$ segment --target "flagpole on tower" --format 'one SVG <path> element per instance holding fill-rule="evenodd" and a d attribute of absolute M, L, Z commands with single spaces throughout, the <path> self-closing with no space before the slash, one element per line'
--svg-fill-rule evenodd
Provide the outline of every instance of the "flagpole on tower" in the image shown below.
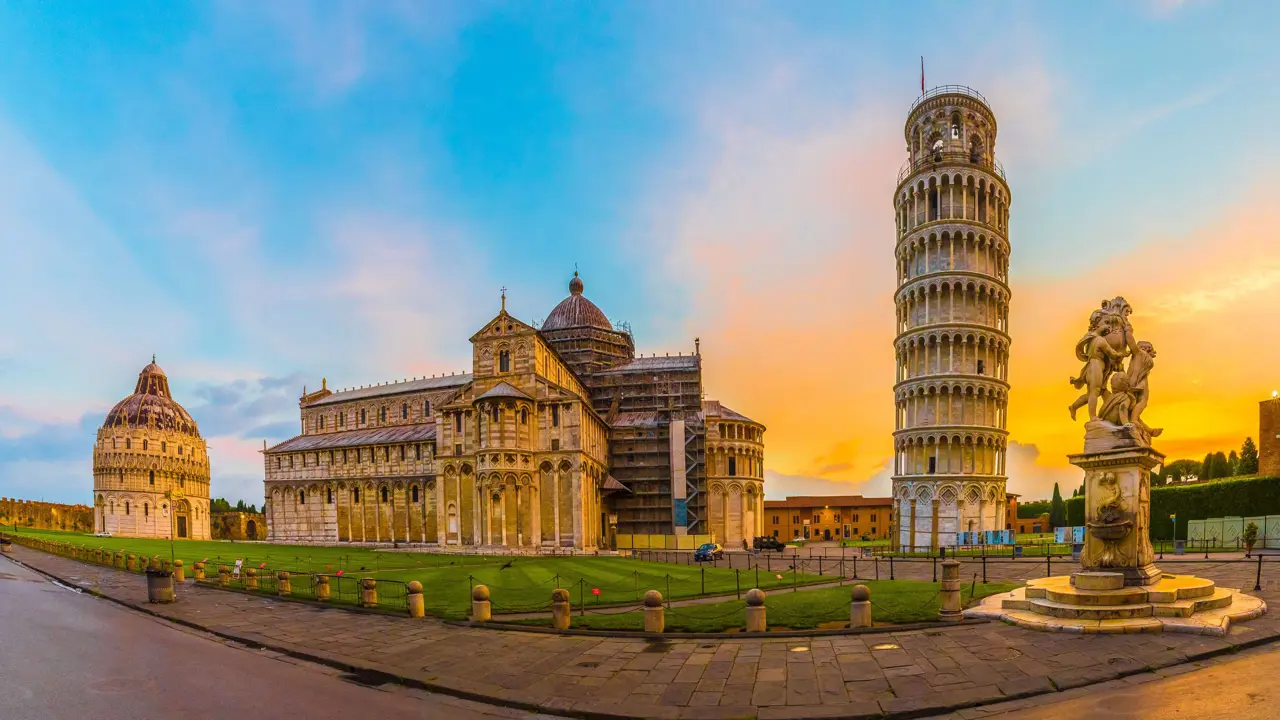
<path fill-rule="evenodd" d="M 920 78 L 921 82 L 921 94 L 922 96 L 926 93 L 925 84 L 925 76 L 923 56 L 922 55 L 920 59 L 921 63 L 921 74 Z"/>

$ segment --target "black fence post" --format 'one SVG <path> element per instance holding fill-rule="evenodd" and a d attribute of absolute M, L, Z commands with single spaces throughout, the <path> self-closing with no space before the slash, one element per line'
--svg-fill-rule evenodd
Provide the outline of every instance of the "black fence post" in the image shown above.
<path fill-rule="evenodd" d="M 1263 557 L 1261 553 L 1257 557 L 1257 575 L 1256 577 L 1254 591 L 1261 591 L 1261 587 L 1260 583 L 1261 579 L 1262 563 Z"/>
<path fill-rule="evenodd" d="M 932 582 L 937 582 L 937 559 L 935 555 L 932 559 L 932 569 L 933 577 Z"/>
<path fill-rule="evenodd" d="M 706 595 L 705 586 L 705 567 L 700 568 L 701 580 L 701 594 Z"/>
<path fill-rule="evenodd" d="M 1203 542 L 1204 544 L 1204 559 L 1209 559 L 1208 544 L 1208 537 L 1205 537 Z"/>
<path fill-rule="evenodd" d="M 983 583 L 985 584 L 988 582 L 987 577 L 987 568 L 986 557 L 985 552 L 982 557 L 982 573 Z"/>
<path fill-rule="evenodd" d="M 1052 558 L 1051 547 L 1046 547 L 1046 577 L 1052 577 L 1051 564 Z"/>
<path fill-rule="evenodd" d="M 758 562 L 754 565 L 755 581 L 755 587 L 758 588 L 760 587 L 759 581 Z"/>
<path fill-rule="evenodd" d="M 856 553 L 853 559 L 853 578 L 851 579 L 857 580 L 858 578 L 857 561 L 859 560 Z"/>
<path fill-rule="evenodd" d="M 671 595 L 670 586 L 670 577 L 669 573 L 665 575 L 666 585 L 666 592 L 667 606 L 670 610 Z"/>
<path fill-rule="evenodd" d="M 889 558 L 890 574 L 890 580 L 895 580 L 894 573 L 894 556 L 890 554 Z"/>
<path fill-rule="evenodd" d="M 820 555 L 818 559 L 819 560 L 818 567 L 818 575 L 821 576 L 823 575 L 823 555 Z M 825 547 L 824 549 L 824 556 L 825 554 Z"/>
<path fill-rule="evenodd" d="M 878 555 L 873 556 L 875 568 L 875 579 L 878 581 L 880 578 L 879 562 L 880 556 Z"/>
<path fill-rule="evenodd" d="M 740 570 L 735 569 L 735 582 L 737 599 L 741 599 L 740 578 Z"/>
<path fill-rule="evenodd" d="M 579 599 L 580 617 L 585 615 L 584 593 L 585 585 L 585 579 L 580 577 Z"/>

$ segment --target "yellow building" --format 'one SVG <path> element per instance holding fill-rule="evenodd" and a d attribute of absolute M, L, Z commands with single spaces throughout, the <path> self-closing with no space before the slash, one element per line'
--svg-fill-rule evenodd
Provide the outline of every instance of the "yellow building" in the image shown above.
<path fill-rule="evenodd" d="M 790 496 L 785 500 L 764 502 L 764 528 L 767 534 L 786 541 L 798 539 L 821 540 L 859 539 L 864 536 L 870 539 L 884 539 L 890 537 L 893 498 L 868 498 L 857 495 L 842 496 Z"/>

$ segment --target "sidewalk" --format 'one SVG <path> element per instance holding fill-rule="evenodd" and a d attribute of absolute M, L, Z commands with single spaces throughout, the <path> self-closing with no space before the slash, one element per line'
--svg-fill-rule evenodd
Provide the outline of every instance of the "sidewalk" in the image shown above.
<path fill-rule="evenodd" d="M 1226 638 L 1174 634 L 1074 635 L 1040 633 L 996 623 L 877 634 L 803 638 L 646 641 L 638 639 L 567 636 L 452 626 L 441 622 L 340 610 L 189 585 L 180 588 L 178 604 L 148 605 L 143 577 L 14 546 L 13 558 L 64 581 L 169 620 L 204 628 L 223 636 L 344 668 L 382 674 L 422 688 L 486 702 L 581 717 L 651 718 L 917 717 L 1067 689 L 1133 675 L 1174 674 L 1187 670 L 1185 663 L 1280 639 L 1280 612 L 1234 627 Z M 1270 601 L 1280 601 L 1274 584 L 1260 594 Z"/>

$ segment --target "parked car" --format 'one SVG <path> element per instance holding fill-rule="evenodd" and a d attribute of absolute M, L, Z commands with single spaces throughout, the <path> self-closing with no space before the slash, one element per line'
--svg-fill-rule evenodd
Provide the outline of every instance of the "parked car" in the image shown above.
<path fill-rule="evenodd" d="M 706 543 L 696 549 L 694 553 L 694 560 L 697 562 L 711 561 L 723 558 L 724 554 L 723 548 L 718 543 Z"/>
<path fill-rule="evenodd" d="M 112 537 L 112 533 L 108 531 L 102 531 L 104 532 L 95 533 L 94 537 L 99 537 L 108 538 Z"/>
<path fill-rule="evenodd" d="M 776 537 L 770 536 L 764 536 L 760 537 L 756 537 L 753 542 L 755 550 L 772 550 L 781 552 L 785 549 L 786 544 Z"/>

